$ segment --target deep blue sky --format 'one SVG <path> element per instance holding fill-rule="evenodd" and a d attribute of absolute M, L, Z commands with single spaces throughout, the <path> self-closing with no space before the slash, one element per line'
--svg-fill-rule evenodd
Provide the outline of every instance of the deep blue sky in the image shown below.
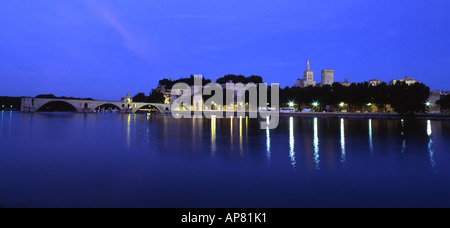
<path fill-rule="evenodd" d="M 163 0 L 100 0 L 24 0 L 18 1 L 0 0 L 0 95 L 21 96 L 34 96 L 41 93 L 112 100 L 118 100 L 127 93 L 148 92 L 157 85 L 159 79 L 166 77 L 174 79 L 192 74 L 201 74 L 214 80 L 226 74 L 261 75 L 268 84 L 276 82 L 283 86 L 292 86 L 302 75 L 308 59 L 315 74 L 315 80 L 320 82 L 320 69 L 335 69 L 335 81 L 342 81 L 347 78 L 352 82 L 366 81 L 373 78 L 387 81 L 408 75 L 428 85 L 433 89 L 450 90 L 450 1 L 446 0 L 282 0 Z"/>

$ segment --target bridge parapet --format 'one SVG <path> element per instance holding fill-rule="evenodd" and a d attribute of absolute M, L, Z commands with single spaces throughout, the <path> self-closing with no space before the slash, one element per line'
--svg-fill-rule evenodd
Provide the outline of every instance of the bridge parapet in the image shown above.
<path fill-rule="evenodd" d="M 135 113 L 141 108 L 149 105 L 155 107 L 162 113 L 170 113 L 170 104 L 147 103 L 133 102 L 123 102 L 108 101 L 86 100 L 79 100 L 57 99 L 35 98 L 22 98 L 21 109 L 22 112 L 30 112 L 32 113 L 37 111 L 46 104 L 57 101 L 67 103 L 73 106 L 77 112 L 84 113 L 89 113 L 94 112 L 95 109 L 103 105 L 110 104 L 115 106 L 119 109 L 121 113 Z"/>

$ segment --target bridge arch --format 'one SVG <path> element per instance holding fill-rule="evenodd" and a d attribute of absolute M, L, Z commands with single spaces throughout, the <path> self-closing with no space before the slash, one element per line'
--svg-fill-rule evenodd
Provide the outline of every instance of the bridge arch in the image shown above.
<path fill-rule="evenodd" d="M 115 104 L 110 102 L 104 102 L 106 103 L 95 104 L 93 109 L 92 109 L 93 111 L 102 106 L 107 106 L 105 105 L 113 106 L 119 110 L 122 110 L 123 109 L 122 105 Z"/>
<path fill-rule="evenodd" d="M 41 109 L 50 104 L 56 104 L 60 103 L 61 104 L 65 104 L 67 108 L 68 107 L 71 107 L 72 110 L 70 110 L 75 112 L 78 111 L 78 110 L 75 105 L 70 102 L 62 100 L 50 100 L 43 102 L 43 103 L 36 106 L 35 109 L 37 112 L 42 111 L 51 111 L 51 109 L 49 110 L 43 110 Z M 61 110 L 64 111 L 66 110 Z"/>
<path fill-rule="evenodd" d="M 136 105 L 135 103 L 135 107 L 136 111 L 144 107 L 148 106 L 155 107 L 158 111 L 160 113 L 164 113 L 164 111 L 160 106 L 159 108 L 157 104 L 147 103 L 143 104 Z"/>

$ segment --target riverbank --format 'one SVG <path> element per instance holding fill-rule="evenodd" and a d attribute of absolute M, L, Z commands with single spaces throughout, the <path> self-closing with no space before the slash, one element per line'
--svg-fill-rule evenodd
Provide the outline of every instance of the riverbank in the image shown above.
<path fill-rule="evenodd" d="M 393 113 L 350 113 L 330 112 L 326 113 L 314 112 L 297 112 L 293 113 L 280 113 L 279 117 L 284 117 L 307 118 L 333 118 L 356 119 L 413 119 L 436 120 L 450 120 L 450 115 L 446 114 L 420 114 L 413 116 L 401 115 Z M 153 116 L 164 116 L 171 115 L 170 111 L 169 113 L 165 113 L 151 114 Z M 226 112 L 224 112 L 222 117 L 226 118 Z M 245 116 L 249 116 L 249 112 L 246 112 Z M 192 117 L 195 113 L 191 113 Z M 234 113 L 235 117 L 238 113 Z M 142 115 L 149 115 L 147 114 L 139 114 Z M 207 110 L 203 112 L 208 112 Z M 40 113 L 45 113 L 44 111 Z M 259 114 L 256 115 L 260 116 Z"/>
<path fill-rule="evenodd" d="M 418 114 L 413 116 L 407 115 L 400 115 L 396 113 L 356 113 L 334 112 L 289 112 L 291 113 L 284 112 L 280 112 L 279 115 L 281 117 L 309 118 L 333 118 L 356 119 L 413 119 L 436 120 L 450 120 L 450 114 L 430 114 L 432 113 L 426 114 Z M 255 113 L 245 112 L 246 117 L 247 116 Z M 170 113 L 165 113 L 163 114 L 156 114 L 159 115 L 170 115 Z M 226 118 L 226 112 L 223 112 L 223 117 Z M 203 114 L 210 112 L 208 111 L 203 111 Z M 261 113 L 257 113 L 255 114 L 259 117 Z M 234 115 L 236 118 L 237 114 L 235 111 Z M 191 112 L 192 117 L 194 114 L 194 112 Z"/>
<path fill-rule="evenodd" d="M 290 116 L 301 118 L 333 118 L 356 119 L 400 119 L 413 118 L 417 119 L 438 120 L 450 120 L 450 116 L 447 114 L 420 114 L 413 116 L 401 115 L 394 113 L 349 113 L 331 112 L 327 113 L 313 112 L 308 113 L 280 113 L 280 116 L 287 116 L 292 117 Z"/>

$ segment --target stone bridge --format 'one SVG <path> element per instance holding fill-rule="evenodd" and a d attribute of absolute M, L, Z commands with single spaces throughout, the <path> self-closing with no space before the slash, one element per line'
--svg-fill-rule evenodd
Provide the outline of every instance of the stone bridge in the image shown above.
<path fill-rule="evenodd" d="M 119 109 L 121 113 L 134 113 L 140 109 L 144 107 L 149 105 L 157 108 L 160 113 L 166 113 L 170 112 L 170 104 L 148 103 L 133 102 L 129 100 L 125 100 L 117 102 L 111 101 L 85 100 L 58 99 L 36 98 L 22 98 L 21 107 L 21 112 L 35 112 L 45 105 L 52 102 L 64 102 L 73 106 L 77 112 L 84 113 L 89 113 L 94 112 L 95 109 L 103 105 L 114 105 Z"/>

